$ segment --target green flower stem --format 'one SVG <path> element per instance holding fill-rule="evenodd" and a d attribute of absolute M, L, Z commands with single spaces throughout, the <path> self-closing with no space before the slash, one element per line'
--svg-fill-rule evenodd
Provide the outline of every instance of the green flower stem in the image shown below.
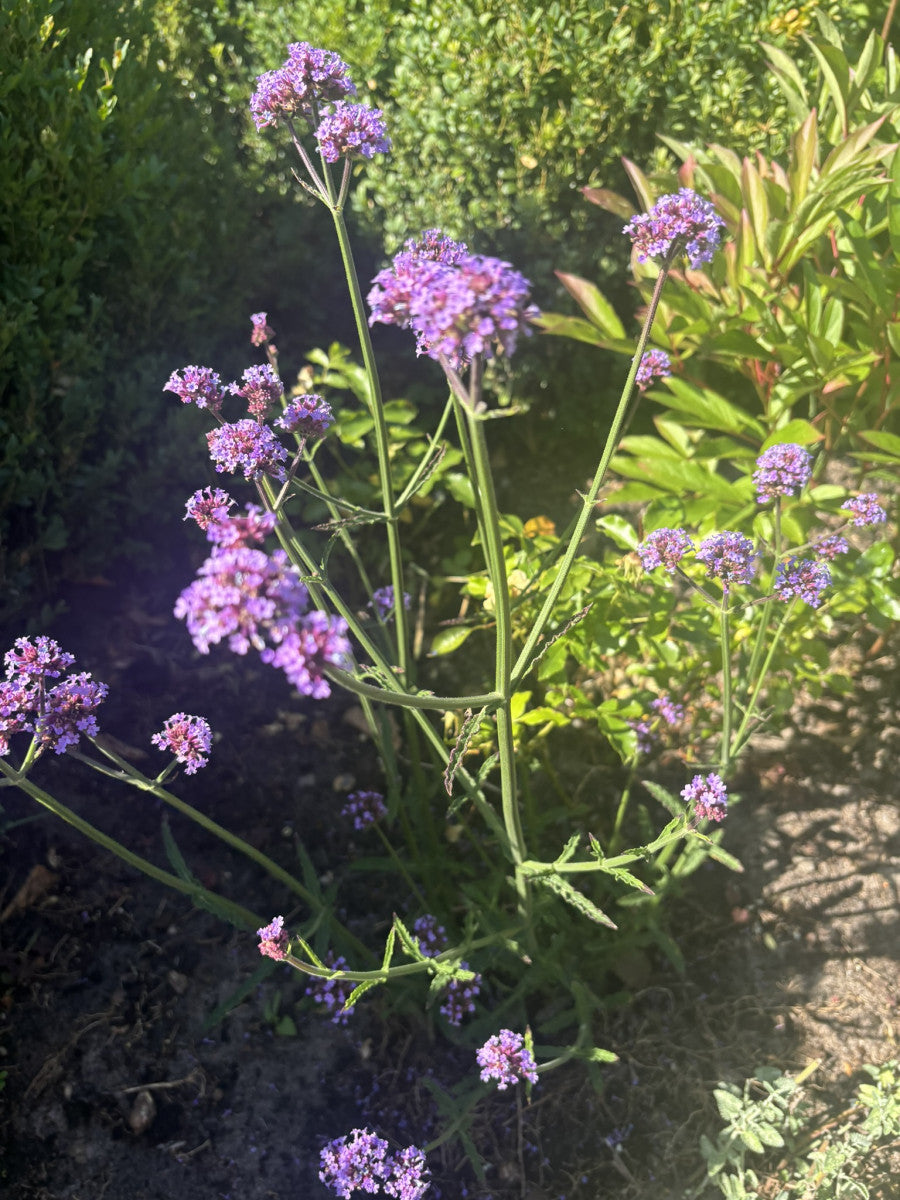
<path fill-rule="evenodd" d="M 749 666 L 746 675 L 748 696 L 754 688 L 760 663 L 763 654 L 775 599 L 774 595 L 770 594 L 765 600 L 761 615 L 756 639 Z M 774 510 L 774 549 L 773 572 L 780 558 L 782 542 L 781 531 L 781 497 L 776 495 Z"/>
<path fill-rule="evenodd" d="M 216 912 L 226 912 L 233 923 L 239 928 L 256 929 L 264 924 L 263 919 L 248 909 L 205 888 L 200 884 L 186 881 L 168 872 L 129 850 L 119 842 L 102 832 L 50 795 L 0 758 L 0 770 L 10 782 L 48 810 L 87 837 L 125 862 L 158 882 L 191 898 L 195 902 Z"/>
<path fill-rule="evenodd" d="M 631 759 L 628 777 L 622 791 L 610 840 L 610 850 L 617 849 L 620 841 L 621 831 L 628 805 L 630 800 L 631 790 L 636 777 L 636 758 Z"/>
<path fill-rule="evenodd" d="M 394 612 L 398 662 L 401 678 L 410 683 L 409 633 L 407 616 L 403 603 L 404 584 L 401 546 L 392 479 L 389 442 L 380 384 L 360 287 L 347 229 L 342 209 L 335 204 L 331 209 L 339 244 L 352 304 L 362 356 L 370 388 L 371 414 L 373 418 L 384 514 L 387 521 L 387 532 L 391 577 L 394 593 Z"/>
<path fill-rule="evenodd" d="M 581 512 L 576 521 L 566 549 L 540 611 L 513 668 L 512 689 L 517 690 L 532 664 L 545 630 L 570 572 L 608 470 L 611 459 L 617 448 L 628 410 L 638 369 L 648 341 L 670 264 L 665 262 L 657 279 L 629 373 L 611 425 L 592 485 L 584 498 Z"/>
<path fill-rule="evenodd" d="M 758 700 L 769 671 L 783 632 L 797 602 L 797 598 L 793 597 L 789 603 L 771 639 L 765 660 L 759 672 L 748 701 L 745 713 L 740 725 L 734 736 L 730 752 L 730 759 L 736 758 L 749 739 L 748 728 L 754 716 Z"/>
<path fill-rule="evenodd" d="M 577 874 L 599 872 L 605 872 L 637 862 L 648 860 L 655 853 L 684 839 L 688 834 L 688 827 L 684 825 L 675 830 L 661 836 L 647 846 L 626 852 L 617 856 L 600 860 L 557 862 L 546 862 L 535 860 L 524 860 L 521 865 L 522 871 L 530 876 L 538 876 L 546 874 Z"/>
<path fill-rule="evenodd" d="M 346 528 L 339 524 L 337 530 L 339 539 L 353 562 L 363 587 L 371 600 L 373 593 L 373 587 L 353 539 L 349 534 Z M 340 509 L 328 492 L 325 481 L 311 455 L 307 453 L 304 457 L 308 468 L 325 502 L 332 520 L 338 522 L 342 521 Z"/>
<path fill-rule="evenodd" d="M 406 487 L 396 501 L 396 507 L 398 511 L 402 510 L 416 492 L 429 471 L 437 465 L 442 455 L 441 439 L 445 428 L 453 409 L 452 400 L 448 399 L 433 435 L 430 436 L 428 446 L 411 478 Z"/>
<path fill-rule="evenodd" d="M 414 709 L 441 711 L 458 711 L 470 708 L 492 707 L 500 703 L 502 698 L 499 692 L 494 692 L 465 696 L 436 696 L 426 692 L 418 693 L 407 693 L 391 691 L 383 688 L 365 683 L 347 672 L 335 667 L 329 667 L 324 670 L 327 677 L 340 686 L 360 696 L 382 703 Z"/>
<path fill-rule="evenodd" d="M 396 682 L 396 675 L 378 647 L 371 641 L 339 594 L 326 580 L 307 549 L 296 535 L 286 514 L 280 512 L 276 533 L 282 546 L 310 573 L 306 581 L 314 602 L 322 606 L 325 597 L 339 615 L 343 617 L 380 675 L 387 681 Z M 477 783 L 465 769 L 460 766 L 456 775 L 485 822 L 499 838 L 502 845 L 506 846 L 506 836 L 503 824 L 484 796 Z M 408 709 L 433 750 L 444 765 L 448 764 L 450 753 L 423 710 L 424 706 L 407 705 Z M 270 505 L 274 495 L 271 484 L 265 479 L 263 488 Z M 413 700 L 417 694 L 411 694 Z"/>
<path fill-rule="evenodd" d="M 723 690 L 723 722 L 720 761 L 720 768 L 723 775 L 727 775 L 731 762 L 732 685 L 730 634 L 730 624 L 727 591 L 723 591 L 723 596 L 720 608 L 720 640 L 722 660 Z"/>
<path fill-rule="evenodd" d="M 507 572 L 498 509 L 480 407 L 482 359 L 477 354 L 471 362 L 468 401 L 463 409 L 471 445 L 475 492 L 485 538 L 484 551 L 494 594 L 496 628 L 495 651 L 495 690 L 502 698 L 495 711 L 500 772 L 502 814 L 515 871 L 515 883 L 521 912 L 530 925 L 531 905 L 530 885 L 519 867 L 526 853 L 517 792 L 517 766 L 513 734 L 512 703 L 512 624 Z"/>

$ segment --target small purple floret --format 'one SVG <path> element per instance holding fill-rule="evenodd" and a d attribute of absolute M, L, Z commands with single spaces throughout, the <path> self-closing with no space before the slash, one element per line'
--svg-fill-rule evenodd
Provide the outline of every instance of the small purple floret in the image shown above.
<path fill-rule="evenodd" d="M 662 566 L 670 573 L 674 573 L 678 563 L 693 547 L 693 542 L 684 529 L 661 528 L 649 534 L 645 540 L 636 548 L 645 572 Z"/>
<path fill-rule="evenodd" d="M 94 681 L 89 673 L 80 673 L 68 677 L 47 692 L 44 701 L 43 709 L 35 716 L 34 733 L 44 746 L 52 748 L 57 755 L 78 743 L 80 735 L 96 736 L 98 729 L 95 712 L 108 694 L 108 685 Z"/>
<path fill-rule="evenodd" d="M 361 832 L 387 815 L 387 811 L 383 795 L 376 791 L 356 791 L 348 795 L 348 802 L 341 811 L 342 816 L 353 821 L 354 828 Z"/>
<path fill-rule="evenodd" d="M 392 585 L 387 585 L 374 590 L 371 604 L 380 620 L 386 621 L 393 616 L 394 602 L 394 590 Z M 411 601 L 409 593 L 403 592 L 403 607 L 408 611 Z"/>
<path fill-rule="evenodd" d="M 314 133 L 326 162 L 335 163 L 340 159 L 360 156 L 370 159 L 377 153 L 389 153 L 391 144 L 381 110 L 361 104 L 339 101 L 322 118 Z"/>
<path fill-rule="evenodd" d="M 706 564 L 709 576 L 720 580 L 726 593 L 733 584 L 749 584 L 754 578 L 757 557 L 752 541 L 738 532 L 726 531 L 709 536 L 701 543 L 696 555 L 697 559 Z"/>
<path fill-rule="evenodd" d="M 201 530 L 206 531 L 212 523 L 221 522 L 227 518 L 229 510 L 235 503 L 234 499 L 227 494 L 223 489 L 208 487 L 194 492 L 186 503 L 186 514 L 184 520 L 191 519 L 195 520 Z"/>
<path fill-rule="evenodd" d="M 501 1029 L 499 1034 L 491 1036 L 476 1054 L 477 1063 L 482 1068 L 480 1077 L 483 1082 L 496 1081 L 498 1090 L 503 1090 L 523 1079 L 535 1084 L 539 1080 L 532 1052 L 526 1048 L 524 1036 L 507 1029 Z"/>
<path fill-rule="evenodd" d="M 276 916 L 269 925 L 257 930 L 257 936 L 259 940 L 259 953 L 278 961 L 283 961 L 288 953 L 290 944 L 290 937 L 283 927 L 284 921 L 283 916 Z"/>
<path fill-rule="evenodd" d="M 232 383 L 228 389 L 232 394 L 242 397 L 246 401 L 249 415 L 261 421 L 270 406 L 278 402 L 284 393 L 284 386 L 278 375 L 269 364 L 247 368 L 242 374 L 242 383 Z"/>
<path fill-rule="evenodd" d="M 847 500 L 841 505 L 841 509 L 850 513 L 852 517 L 852 525 L 860 527 L 884 523 L 887 519 L 886 511 L 878 502 L 877 493 L 866 493 Z"/>
<path fill-rule="evenodd" d="M 694 813 L 697 819 L 707 819 L 719 822 L 723 820 L 727 811 L 727 793 L 724 783 L 718 774 L 712 772 L 706 776 L 696 774 L 690 784 L 682 790 L 681 795 L 684 799 L 694 804 Z"/>
<path fill-rule="evenodd" d="M 780 563 L 777 568 L 774 588 L 776 596 L 785 601 L 797 596 L 814 609 L 821 604 L 823 593 L 832 583 L 830 568 L 822 561 L 792 557 L 789 561 Z"/>
<path fill-rule="evenodd" d="M 789 443 L 772 445 L 758 458 L 752 481 L 757 490 L 757 500 L 761 504 L 780 495 L 789 496 L 798 494 L 809 480 L 811 472 L 811 454 L 800 445 Z"/>
<path fill-rule="evenodd" d="M 831 534 L 813 543 L 811 547 L 817 558 L 833 561 L 840 555 L 849 552 L 849 544 L 845 538 L 837 534 Z"/>
<path fill-rule="evenodd" d="M 41 680 L 45 678 L 57 678 L 75 663 L 75 657 L 63 651 L 56 641 L 42 635 L 32 639 L 23 637 L 16 639 L 12 649 L 6 652 L 4 659 L 7 678 L 12 679 L 17 676 L 29 679 Z"/>
<path fill-rule="evenodd" d="M 332 1140 L 321 1150 L 319 1179 L 343 1200 L 348 1200 L 357 1192 L 389 1195 L 401 1200 L 421 1200 L 430 1186 L 424 1152 L 412 1145 L 395 1155 L 388 1155 L 388 1143 L 369 1130 L 356 1128 L 349 1135 Z"/>
<path fill-rule="evenodd" d="M 173 753 L 178 761 L 186 766 L 186 774 L 191 775 L 207 764 L 212 742 L 212 734 L 208 722 L 203 718 L 182 713 L 176 713 L 165 720 L 163 730 L 151 736 L 151 742 L 161 750 L 168 750 Z"/>
<path fill-rule="evenodd" d="M 356 987 L 352 981 L 336 978 L 313 977 L 304 994 L 309 996 L 318 1004 L 324 1006 L 333 1024 L 346 1025 L 355 1007 L 345 1008 L 345 1003 Z M 340 970 L 348 966 L 343 956 L 335 957 L 330 950 L 323 961 L 329 969 Z"/>
<path fill-rule="evenodd" d="M 283 415 L 275 421 L 275 425 L 286 432 L 294 433 L 305 439 L 318 439 L 323 437 L 335 419 L 330 405 L 318 394 L 313 393 L 302 395 L 290 401 L 285 408 Z"/>
<path fill-rule="evenodd" d="M 184 404 L 194 403 L 199 409 L 207 409 L 214 414 L 220 413 L 225 393 L 219 376 L 212 368 L 190 365 L 180 371 L 174 371 L 163 390 L 175 393 Z"/>
<path fill-rule="evenodd" d="M 294 43 L 288 46 L 288 58 L 280 68 L 257 77 L 257 87 L 250 100 L 251 115 L 258 130 L 274 124 L 280 119 L 301 115 L 311 123 L 321 104 L 340 100 L 348 95 L 356 95 L 356 88 L 349 77 L 349 68 L 336 53 L 313 47 L 307 43 Z"/>
<path fill-rule="evenodd" d="M 253 326 L 251 337 L 251 344 L 256 347 L 260 347 L 266 345 L 275 336 L 275 332 L 268 324 L 266 311 L 252 314 L 250 318 Z"/>
<path fill-rule="evenodd" d="M 207 540 L 222 548 L 234 548 L 261 544 L 276 529 L 277 521 L 275 514 L 249 502 L 246 506 L 246 516 L 234 516 L 226 513 L 218 519 L 212 518 L 207 524 Z"/>
<path fill-rule="evenodd" d="M 272 430 L 266 424 L 247 418 L 237 422 L 223 425 L 210 431 L 206 434 L 211 458 L 216 465 L 217 472 L 242 470 L 246 480 L 254 480 L 267 473 L 280 481 L 287 478 L 283 463 L 287 460 L 287 451 L 278 441 Z"/>
<path fill-rule="evenodd" d="M 662 196 L 648 213 L 634 216 L 623 230 L 632 240 L 639 262 L 655 257 L 670 263 L 680 253 L 685 253 L 692 268 L 699 268 L 704 262 L 710 262 L 720 239 L 720 230 L 724 225 L 711 203 L 686 187 L 677 193 Z"/>
<path fill-rule="evenodd" d="M 660 379 L 670 376 L 672 372 L 670 356 L 665 351 L 658 349 L 651 349 L 643 354 L 635 379 L 636 385 L 641 392 L 646 391 L 656 379 Z"/>
<path fill-rule="evenodd" d="M 459 1028 L 464 1017 L 475 1012 L 475 999 L 480 993 L 482 978 L 477 972 L 471 979 L 452 978 L 447 987 L 446 999 L 439 1010 L 451 1025 Z M 426 914 L 414 921 L 413 928 L 422 954 L 428 957 L 434 957 L 442 952 L 447 946 L 446 931 L 431 914 Z M 466 971 L 470 970 L 468 963 L 460 960 L 459 969 Z"/>

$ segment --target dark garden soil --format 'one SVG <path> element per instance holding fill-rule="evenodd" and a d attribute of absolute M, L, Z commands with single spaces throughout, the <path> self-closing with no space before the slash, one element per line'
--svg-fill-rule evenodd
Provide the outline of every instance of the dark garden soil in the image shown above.
<path fill-rule="evenodd" d="M 262 977 L 255 941 L 129 868 L 51 816 L 19 824 L 38 810 L 29 798 L 8 788 L 0 792 L 0 1111 L 0 1196 L 24 1200 L 291 1200 L 330 1196 L 316 1178 L 322 1143 L 368 1121 L 407 1141 L 425 1141 L 433 1118 L 426 1076 L 452 1081 L 473 1068 L 472 1055 L 410 1013 L 363 1002 L 346 1028 L 332 1024 L 303 999 L 303 980 L 281 966 Z M 812 1084 L 825 1118 L 843 1109 L 864 1064 L 899 1057 L 900 736 L 895 713 L 898 649 L 867 635 L 840 652 L 855 665 L 856 693 L 838 702 L 798 702 L 795 722 L 782 737 L 759 743 L 739 783 L 744 802 L 729 813 L 726 846 L 746 863 L 744 876 L 710 863 L 693 878 L 673 913 L 673 930 L 688 963 L 682 976 L 664 961 L 637 958 L 620 966 L 629 1001 L 609 1010 L 597 1040 L 618 1054 L 600 1097 L 576 1066 L 543 1078 L 524 1119 L 525 1148 L 519 1153 L 515 1101 L 498 1094 L 476 1130 L 496 1198 L 679 1200 L 704 1177 L 697 1139 L 719 1127 L 711 1091 L 719 1078 L 739 1082 L 764 1063 L 795 1072 L 818 1059 Z M 274 671 L 220 653 L 198 660 L 170 611 L 178 580 L 157 580 L 150 586 L 83 585 L 68 596 L 69 610 L 49 631 L 110 689 L 102 726 L 155 770 L 147 738 L 172 711 L 203 712 L 220 736 L 208 770 L 178 781 L 178 793 L 293 870 L 299 834 L 324 879 L 347 846 L 332 817 L 348 789 L 378 785 L 378 766 L 349 701 L 301 702 Z M 156 803 L 64 759 L 40 764 L 36 777 L 52 794 L 137 851 L 165 865 Z M 170 824 L 177 844 L 198 878 L 268 918 L 291 903 L 259 870 L 174 813 Z M 480 1196 L 457 1146 L 430 1155 L 437 1197 Z M 353 927 L 377 933 L 391 899 L 355 891 L 345 918 Z M 886 1176 L 873 1196 L 900 1196 L 900 1185 Z"/>

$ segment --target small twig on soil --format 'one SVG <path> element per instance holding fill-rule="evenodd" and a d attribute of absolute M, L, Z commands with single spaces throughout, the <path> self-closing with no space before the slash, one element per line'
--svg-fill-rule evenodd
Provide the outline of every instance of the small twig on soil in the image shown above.
<path fill-rule="evenodd" d="M 135 1085 L 123 1088 L 115 1089 L 113 1094 L 124 1095 L 135 1093 L 142 1091 L 167 1090 L 176 1088 L 185 1084 L 194 1083 L 198 1085 L 200 1095 L 205 1094 L 205 1080 L 202 1073 L 195 1069 L 187 1076 L 181 1079 L 173 1081 L 165 1081 Z"/>

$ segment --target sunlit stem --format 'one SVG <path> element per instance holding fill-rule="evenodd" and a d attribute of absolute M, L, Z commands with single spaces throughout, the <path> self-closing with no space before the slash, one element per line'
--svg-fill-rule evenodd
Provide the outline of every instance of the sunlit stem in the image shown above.
<path fill-rule="evenodd" d="M 512 686 L 515 691 L 531 666 L 538 648 L 577 555 L 580 544 L 594 511 L 595 505 L 623 430 L 639 366 L 645 350 L 671 262 L 667 260 L 663 265 L 656 282 L 631 366 L 592 484 L 583 501 L 581 512 L 577 518 L 565 551 L 539 613 L 513 668 Z"/>
<path fill-rule="evenodd" d="M 768 652 L 753 686 L 753 690 L 749 698 L 744 716 L 734 736 L 730 752 L 730 758 L 735 759 L 749 738 L 748 729 L 755 714 L 757 703 L 779 645 L 782 634 L 797 602 L 797 598 L 793 597 L 789 603 L 769 643 Z"/>
<path fill-rule="evenodd" d="M 720 610 L 720 642 L 722 661 L 723 691 L 722 697 L 723 709 L 723 723 L 720 753 L 720 768 L 724 776 L 730 768 L 731 759 L 732 683 L 730 633 L 730 621 L 728 603 L 728 592 L 724 589 Z"/>

